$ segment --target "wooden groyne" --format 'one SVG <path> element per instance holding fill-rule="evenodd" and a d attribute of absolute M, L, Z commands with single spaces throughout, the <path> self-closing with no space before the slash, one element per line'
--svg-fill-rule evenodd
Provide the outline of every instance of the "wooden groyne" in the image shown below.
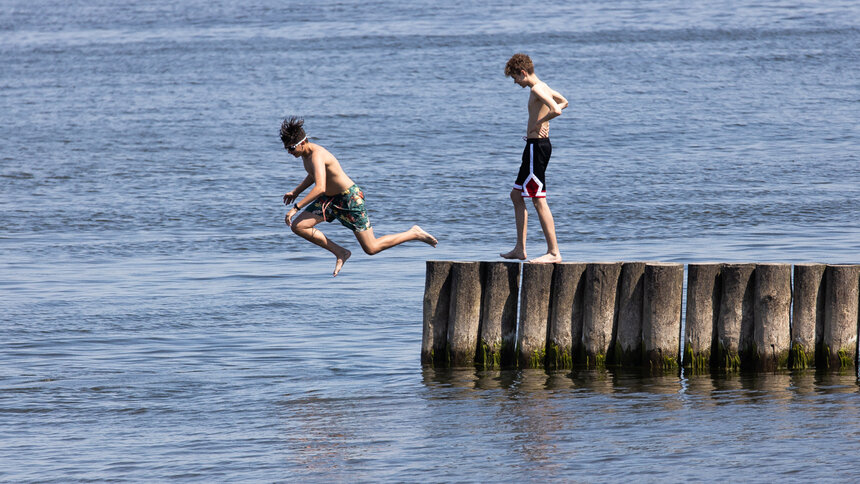
<path fill-rule="evenodd" d="M 786 368 L 857 369 L 860 316 L 860 265 L 729 263 L 693 263 L 686 266 L 678 263 L 642 262 L 613 262 L 538 264 L 507 262 L 427 261 L 421 364 L 440 367 L 529 368 L 570 368 L 576 365 L 611 365 L 669 370 L 676 368 L 769 371 Z"/>

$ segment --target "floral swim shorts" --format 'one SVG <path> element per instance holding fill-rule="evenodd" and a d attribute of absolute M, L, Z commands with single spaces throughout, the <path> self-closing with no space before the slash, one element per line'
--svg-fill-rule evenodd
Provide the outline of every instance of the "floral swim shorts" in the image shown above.
<path fill-rule="evenodd" d="M 312 203 L 303 210 L 323 218 L 329 223 L 336 219 L 343 225 L 355 232 L 361 232 L 372 228 L 365 208 L 365 201 L 363 192 L 358 185 L 354 184 L 344 192 L 333 196 L 321 195 Z"/>

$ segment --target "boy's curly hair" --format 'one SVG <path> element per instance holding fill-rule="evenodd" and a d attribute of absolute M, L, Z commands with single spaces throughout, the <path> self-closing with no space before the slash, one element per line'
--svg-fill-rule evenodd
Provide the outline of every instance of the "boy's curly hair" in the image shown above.
<path fill-rule="evenodd" d="M 506 77 L 511 77 L 515 74 L 519 74 L 522 69 L 529 74 L 534 74 L 534 66 L 532 61 L 528 55 L 521 53 L 516 53 L 508 60 L 504 71 Z"/>
<path fill-rule="evenodd" d="M 280 128 L 280 137 L 283 143 L 290 145 L 294 145 L 306 136 L 303 126 L 304 122 L 303 118 L 293 116 L 284 120 Z"/>

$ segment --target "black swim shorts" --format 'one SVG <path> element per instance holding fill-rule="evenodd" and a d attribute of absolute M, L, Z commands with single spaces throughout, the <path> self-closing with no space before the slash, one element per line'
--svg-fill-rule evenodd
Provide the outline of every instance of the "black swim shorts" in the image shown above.
<path fill-rule="evenodd" d="M 522 197 L 541 198 L 546 198 L 546 187 L 545 172 L 551 155 L 552 147 L 549 138 L 527 138 L 525 147 L 522 157 L 522 163 L 513 188 L 522 191 Z"/>

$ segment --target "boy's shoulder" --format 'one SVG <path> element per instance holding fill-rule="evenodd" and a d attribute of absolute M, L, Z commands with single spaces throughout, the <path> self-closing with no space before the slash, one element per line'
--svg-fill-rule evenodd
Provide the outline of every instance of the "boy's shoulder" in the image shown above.
<path fill-rule="evenodd" d="M 535 85 L 531 87 L 532 92 L 537 91 L 551 91 L 551 89 L 547 83 L 543 81 L 538 81 Z"/>
<path fill-rule="evenodd" d="M 326 161 L 330 159 L 334 159 L 334 156 L 324 147 L 320 145 L 315 143 L 311 154 L 312 159 L 318 159 Z"/>

